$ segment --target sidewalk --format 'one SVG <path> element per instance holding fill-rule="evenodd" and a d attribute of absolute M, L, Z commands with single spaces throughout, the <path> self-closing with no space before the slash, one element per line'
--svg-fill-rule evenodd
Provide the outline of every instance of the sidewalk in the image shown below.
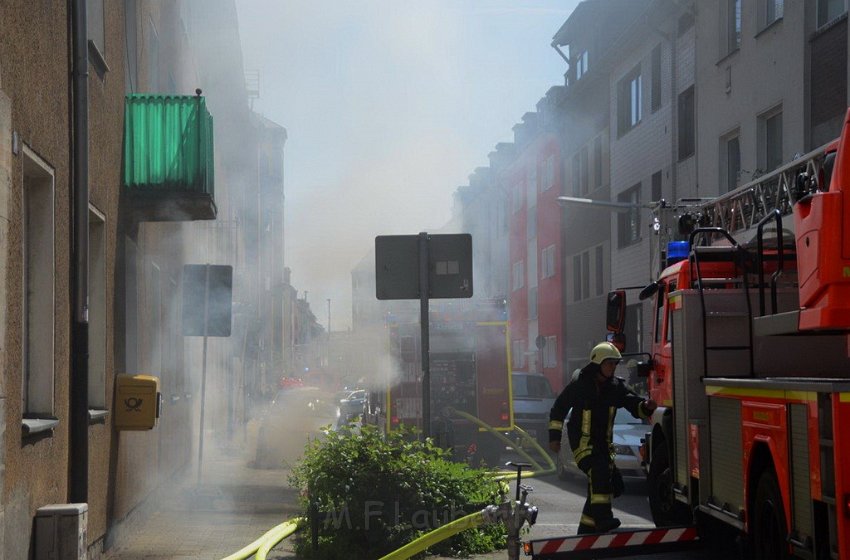
<path fill-rule="evenodd" d="M 254 469 L 249 464 L 250 459 L 243 449 L 226 450 L 211 444 L 205 451 L 203 476 L 201 484 L 197 484 L 197 470 L 189 468 L 181 479 L 166 483 L 144 508 L 146 514 L 132 522 L 132 528 L 125 532 L 105 555 L 105 560 L 177 560 L 200 559 L 220 560 L 251 543 L 273 527 L 298 514 L 295 491 L 287 485 L 288 472 L 283 470 Z M 285 541 L 268 556 L 269 560 L 289 560 L 295 558 L 290 542 Z"/>
<path fill-rule="evenodd" d="M 160 488 L 144 507 L 139 515 L 122 529 L 111 549 L 105 553 L 104 560 L 187 560 L 191 559 L 220 560 L 249 544 L 280 523 L 299 514 L 296 492 L 288 486 L 288 471 L 281 469 L 258 469 L 252 467 L 253 446 L 247 444 L 246 449 L 223 449 L 212 442 L 205 450 L 203 480 L 197 485 L 197 470 L 189 468 L 180 479 L 171 481 Z M 296 560 L 291 538 L 280 543 L 268 556 L 268 560 Z M 508 554 L 503 550 L 489 554 L 472 556 L 477 560 L 504 560 Z"/>

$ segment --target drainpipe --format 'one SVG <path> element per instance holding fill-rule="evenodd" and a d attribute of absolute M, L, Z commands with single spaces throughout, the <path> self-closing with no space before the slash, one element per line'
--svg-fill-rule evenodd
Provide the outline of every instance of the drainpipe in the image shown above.
<path fill-rule="evenodd" d="M 89 211 L 88 172 L 88 48 L 86 18 L 86 0 L 71 0 L 72 70 L 72 175 L 73 179 L 72 194 L 72 259 L 70 275 L 72 295 L 72 315 L 71 350 L 72 358 L 70 384 L 70 465 L 69 500 L 73 503 L 88 503 L 88 430 L 89 426 L 88 407 L 88 218 Z"/>

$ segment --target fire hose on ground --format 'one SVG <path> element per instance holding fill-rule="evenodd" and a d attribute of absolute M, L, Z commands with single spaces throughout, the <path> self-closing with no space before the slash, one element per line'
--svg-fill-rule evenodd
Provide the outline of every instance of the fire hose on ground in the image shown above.
<path fill-rule="evenodd" d="M 268 553 L 272 548 L 298 530 L 306 520 L 301 517 L 289 520 L 271 529 L 255 541 L 233 554 L 222 560 L 246 560 L 254 555 L 256 560 L 265 560 Z"/>

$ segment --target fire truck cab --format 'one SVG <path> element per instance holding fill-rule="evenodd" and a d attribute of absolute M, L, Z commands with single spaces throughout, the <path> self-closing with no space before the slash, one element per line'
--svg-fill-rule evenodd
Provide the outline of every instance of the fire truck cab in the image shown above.
<path fill-rule="evenodd" d="M 639 298 L 655 302 L 647 384 L 652 398 L 659 402 L 645 446 L 652 515 L 657 526 L 670 526 L 692 518 L 696 524 L 718 521 L 746 536 L 754 558 L 835 558 L 850 560 L 850 252 L 850 201 L 843 201 L 845 190 L 850 191 L 850 110 L 839 139 L 717 199 L 681 202 L 657 207 L 662 232 L 677 240 L 658 253 L 663 259 L 657 279 L 642 291 Z M 611 324 L 610 317 L 622 317 L 626 291 L 609 293 L 609 329 L 617 332 L 623 324 Z"/>

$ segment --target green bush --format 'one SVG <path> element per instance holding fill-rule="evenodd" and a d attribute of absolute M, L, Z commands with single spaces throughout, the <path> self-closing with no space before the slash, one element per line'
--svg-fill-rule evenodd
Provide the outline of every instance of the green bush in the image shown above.
<path fill-rule="evenodd" d="M 348 429 L 328 432 L 327 436 L 308 445 L 303 458 L 291 474 L 291 483 L 301 490 L 301 506 L 308 517 L 310 496 L 314 500 L 320 513 L 320 543 L 317 553 L 312 550 L 308 529 L 296 542 L 299 556 L 323 559 L 352 558 L 379 558 L 439 526 L 502 500 L 501 487 L 486 471 L 450 461 L 447 452 L 433 445 L 431 441 L 420 442 L 410 430 L 383 434 L 373 426 L 364 426 L 358 430 Z M 467 530 L 429 549 L 432 553 L 462 556 L 504 548 L 506 540 L 504 526 L 497 524 Z"/>

